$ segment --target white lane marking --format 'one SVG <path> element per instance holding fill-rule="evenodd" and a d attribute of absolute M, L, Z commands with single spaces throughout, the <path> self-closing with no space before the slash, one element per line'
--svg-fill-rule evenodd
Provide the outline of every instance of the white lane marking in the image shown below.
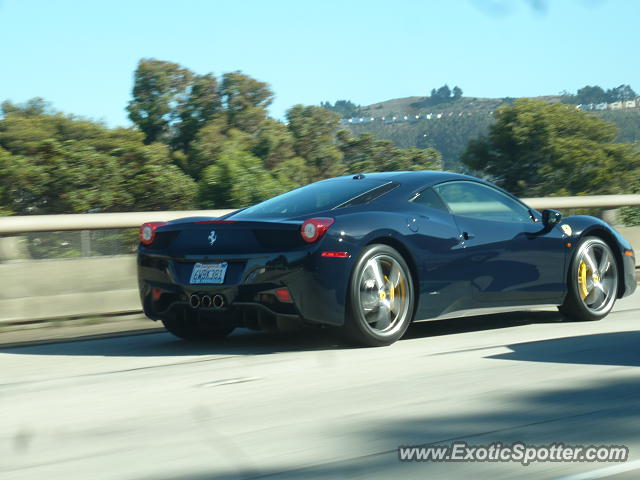
<path fill-rule="evenodd" d="M 633 470 L 640 469 L 640 460 L 633 461 L 622 464 L 603 468 L 582 473 L 559 477 L 553 480 L 589 480 L 605 478 L 621 473 L 629 472 Z"/>
<path fill-rule="evenodd" d="M 198 386 L 205 388 L 227 385 L 250 382 L 258 380 L 258 377 L 241 377 L 237 378 L 224 379 L 205 383 Z"/>

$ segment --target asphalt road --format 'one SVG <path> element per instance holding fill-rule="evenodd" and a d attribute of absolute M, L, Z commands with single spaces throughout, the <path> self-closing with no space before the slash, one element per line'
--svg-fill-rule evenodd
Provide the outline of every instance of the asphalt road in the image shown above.
<path fill-rule="evenodd" d="M 247 332 L 232 335 L 226 342 L 190 344 L 175 339 L 166 333 L 0 349 L 0 479 L 139 479 L 278 478 L 299 479 L 450 478 L 535 479 L 640 478 L 640 294 L 620 302 L 607 320 L 588 323 L 561 323 L 557 312 L 522 312 L 423 323 L 413 326 L 405 339 L 386 349 L 345 348 L 320 330 L 285 335 Z M 628 445 L 631 459 L 625 464 L 579 463 L 537 463 L 525 467 L 518 463 L 405 463 L 398 461 L 398 445 L 449 444 L 458 439 L 475 445 L 521 441 L 531 445 L 555 443 Z"/>

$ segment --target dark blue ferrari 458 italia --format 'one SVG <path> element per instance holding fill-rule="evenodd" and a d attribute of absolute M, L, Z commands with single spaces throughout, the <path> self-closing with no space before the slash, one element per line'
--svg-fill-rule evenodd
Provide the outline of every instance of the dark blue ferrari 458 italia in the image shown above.
<path fill-rule="evenodd" d="M 518 308 L 535 305 L 557 305 L 564 316 L 576 320 L 598 320 L 608 315 L 617 299 L 631 294 L 636 287 L 632 246 L 605 222 L 587 215 L 564 218 L 555 210 L 538 212 L 500 188 L 473 177 L 446 172 L 422 171 L 362 174 L 340 177 L 314 183 L 219 218 L 193 217 L 162 223 L 148 223 L 141 226 L 138 262 L 139 289 L 146 316 L 161 321 L 170 332 L 184 339 L 222 338 L 237 327 L 274 328 L 295 322 L 332 326 L 357 343 L 374 346 L 387 345 L 400 339 L 412 321 L 435 318 L 453 312 L 500 307 Z"/>

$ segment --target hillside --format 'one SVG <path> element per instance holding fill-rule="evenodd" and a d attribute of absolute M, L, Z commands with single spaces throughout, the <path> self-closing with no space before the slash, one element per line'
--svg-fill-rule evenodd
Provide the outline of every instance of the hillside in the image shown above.
<path fill-rule="evenodd" d="M 463 97 L 451 103 L 443 103 L 433 106 L 426 106 L 422 105 L 429 97 L 404 97 L 406 98 L 393 99 L 360 108 L 363 116 L 378 117 L 383 116 L 387 117 L 396 115 L 396 116 L 412 114 L 420 114 L 446 112 L 487 113 L 490 111 L 495 110 L 498 106 L 511 103 L 515 99 L 511 98 L 489 98 Z M 561 96 L 546 96 L 542 97 L 535 97 L 534 100 L 547 101 L 560 101 Z"/>
<path fill-rule="evenodd" d="M 460 159 L 470 139 L 487 133 L 489 127 L 493 122 L 493 113 L 499 106 L 513 103 L 514 98 L 485 98 L 463 97 L 453 102 L 430 106 L 423 106 L 426 97 L 406 97 L 377 103 L 359 108 L 359 117 L 343 119 L 342 124 L 350 129 L 354 135 L 369 133 L 377 138 L 390 140 L 402 148 L 416 147 L 421 148 L 434 147 L 442 153 L 446 170 L 464 171 Z M 624 110 L 610 110 L 594 113 L 604 119 L 617 124 L 620 131 L 619 142 L 640 142 L 640 108 Z M 560 101 L 561 96 L 543 96 L 532 98 L 536 100 L 554 102 Z"/>

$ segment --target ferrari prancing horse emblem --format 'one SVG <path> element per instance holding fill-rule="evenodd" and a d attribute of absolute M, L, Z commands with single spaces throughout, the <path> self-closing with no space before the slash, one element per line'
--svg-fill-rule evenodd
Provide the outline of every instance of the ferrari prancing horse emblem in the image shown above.
<path fill-rule="evenodd" d="M 212 230 L 209 235 L 208 238 L 210 246 L 213 246 L 217 239 L 217 235 L 215 231 L 216 230 Z"/>
<path fill-rule="evenodd" d="M 570 225 L 564 224 L 561 227 L 566 236 L 571 236 L 572 232 L 572 229 Z"/>

